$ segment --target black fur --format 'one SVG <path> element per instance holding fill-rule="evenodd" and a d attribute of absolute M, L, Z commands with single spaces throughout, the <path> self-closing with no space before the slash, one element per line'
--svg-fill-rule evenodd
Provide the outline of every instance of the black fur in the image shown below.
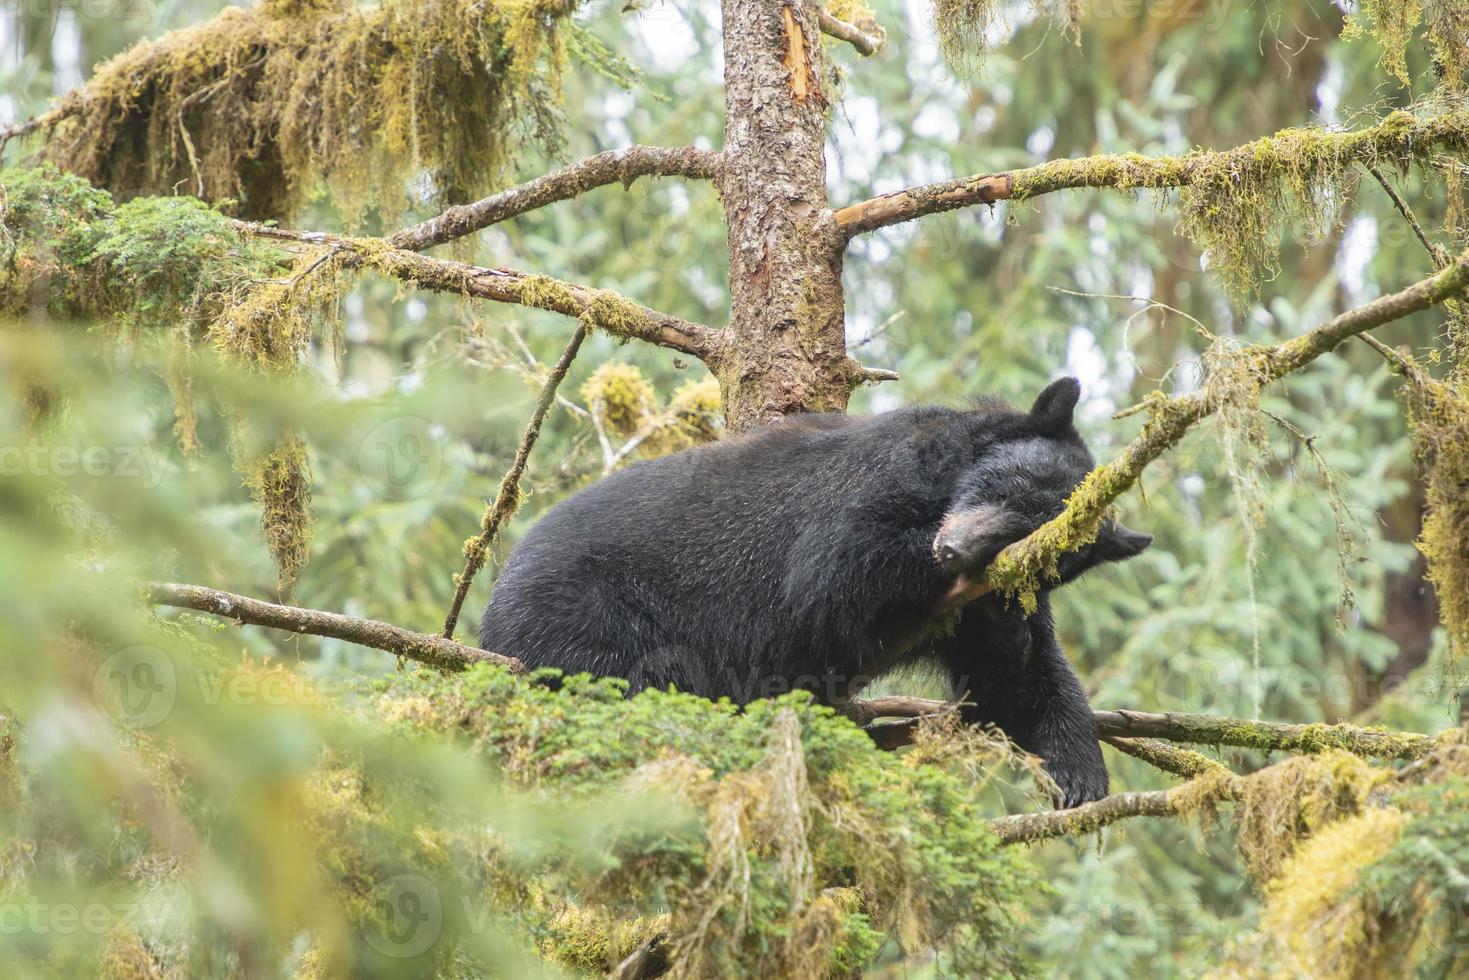
<path fill-rule="evenodd" d="M 749 434 L 630 467 L 575 494 L 549 511 L 511 554 L 480 626 L 481 645 L 536 665 L 628 678 L 633 689 L 672 684 L 682 690 L 744 702 L 802 687 L 828 703 L 850 697 L 867 681 L 908 658 L 935 657 L 976 703 L 968 720 L 996 723 L 1021 746 L 1044 757 L 1069 806 L 1105 795 L 1107 780 L 1085 694 L 1056 641 L 1047 601 L 1029 618 L 992 596 L 971 604 L 950 636 L 933 637 L 935 607 L 960 571 L 980 571 L 999 550 L 1054 516 L 1094 461 L 1071 423 L 1080 386 L 1065 378 L 1044 390 L 1030 413 L 988 402 L 971 411 L 919 406 L 870 417 L 815 415 L 792 418 Z M 1131 557 L 1152 539 L 1113 526 L 1099 541 L 1062 562 L 1063 581 L 1102 561 Z"/>

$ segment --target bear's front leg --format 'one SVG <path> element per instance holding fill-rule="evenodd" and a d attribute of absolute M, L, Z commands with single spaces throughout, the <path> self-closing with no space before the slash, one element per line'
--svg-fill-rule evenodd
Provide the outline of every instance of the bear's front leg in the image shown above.
<path fill-rule="evenodd" d="M 1021 748 L 1042 758 L 1048 773 L 1060 789 L 1059 805 L 1069 808 L 1106 796 L 1110 784 L 1086 694 L 1057 640 L 1047 597 L 1042 595 L 1036 613 L 1024 618 L 1016 610 L 998 610 L 980 603 L 968 611 L 946 658 L 959 683 L 966 687 L 974 706 L 964 711 L 967 722 L 995 724 Z"/>

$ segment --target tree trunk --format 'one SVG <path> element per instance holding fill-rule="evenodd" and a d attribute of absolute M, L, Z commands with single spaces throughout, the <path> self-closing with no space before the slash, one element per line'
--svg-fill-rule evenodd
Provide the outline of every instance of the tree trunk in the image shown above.
<path fill-rule="evenodd" d="M 725 211 L 730 262 L 731 320 L 715 366 L 730 427 L 740 431 L 793 412 L 842 410 L 862 374 L 846 353 L 841 273 L 845 240 L 833 220 L 826 196 L 824 154 L 825 97 L 821 86 L 822 56 L 816 6 L 809 0 L 723 0 L 726 124 L 721 190 Z"/>

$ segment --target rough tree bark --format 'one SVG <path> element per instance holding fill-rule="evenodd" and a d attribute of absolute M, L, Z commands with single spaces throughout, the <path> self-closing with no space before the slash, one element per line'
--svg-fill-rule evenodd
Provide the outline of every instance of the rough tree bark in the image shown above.
<path fill-rule="evenodd" d="M 827 203 L 824 160 L 826 100 L 822 88 L 818 7 L 807 0 L 723 0 L 726 128 L 721 179 L 730 264 L 731 316 L 725 342 L 711 366 L 720 380 L 727 420 L 733 429 L 744 429 L 794 412 L 844 410 L 852 389 L 863 380 L 861 369 L 846 353 L 841 275 L 845 240 Z"/>

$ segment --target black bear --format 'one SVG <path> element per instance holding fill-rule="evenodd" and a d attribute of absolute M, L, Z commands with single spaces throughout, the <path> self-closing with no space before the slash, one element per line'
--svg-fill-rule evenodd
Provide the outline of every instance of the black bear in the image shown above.
<path fill-rule="evenodd" d="M 865 682 L 905 660 L 932 657 L 974 701 L 966 720 L 996 724 L 1024 749 L 1043 757 L 1068 807 L 1106 795 L 1107 776 L 1084 691 L 1057 642 L 1047 597 L 1028 618 L 1015 604 L 990 595 L 967 606 L 955 627 L 934 628 L 939 603 L 959 573 L 980 571 L 1003 549 L 1060 512 L 1066 497 L 1095 463 L 1072 421 L 1080 383 L 1068 377 L 1046 387 L 1028 413 L 988 400 L 968 411 L 917 406 L 868 417 L 827 414 L 799 416 L 716 443 L 630 466 L 553 506 L 514 549 L 499 577 L 478 632 L 483 647 L 541 666 L 629 679 L 632 689 L 673 684 L 682 690 L 741 703 L 802 687 L 829 704 L 853 696 Z M 1113 524 L 1093 544 L 1061 560 L 1062 582 L 1097 564 L 1136 556 L 1152 538 Z"/>

